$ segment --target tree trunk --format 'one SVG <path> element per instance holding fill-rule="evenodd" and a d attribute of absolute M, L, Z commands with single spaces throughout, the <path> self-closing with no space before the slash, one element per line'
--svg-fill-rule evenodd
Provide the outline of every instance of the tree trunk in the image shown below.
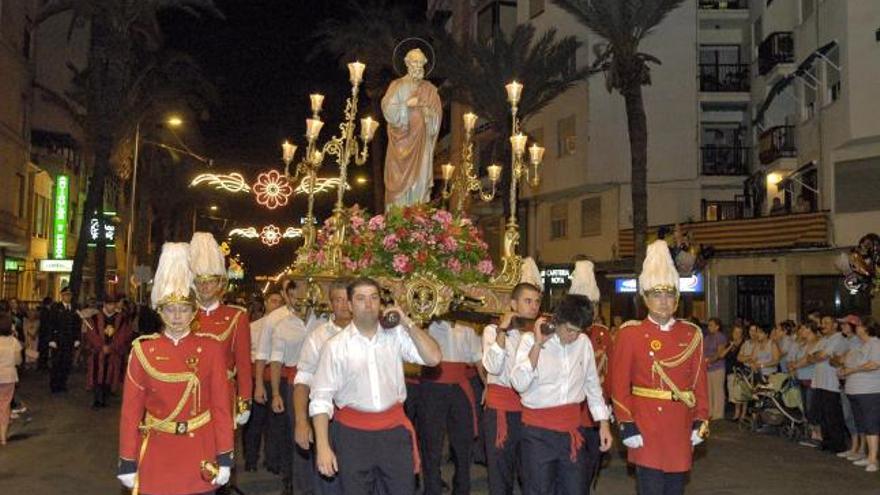
<path fill-rule="evenodd" d="M 636 274 L 640 271 L 646 252 L 646 236 L 648 224 L 647 203 L 647 128 L 641 84 L 637 82 L 631 84 L 622 91 L 625 101 L 631 157 L 631 191 L 633 234 L 634 252 L 633 269 Z"/>

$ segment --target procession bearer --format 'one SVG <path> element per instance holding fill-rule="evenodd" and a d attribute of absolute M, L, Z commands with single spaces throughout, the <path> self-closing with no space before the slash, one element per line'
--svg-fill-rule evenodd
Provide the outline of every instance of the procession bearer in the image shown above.
<path fill-rule="evenodd" d="M 314 423 L 318 471 L 325 476 L 339 476 L 343 494 L 412 494 L 415 488 L 414 473 L 419 471 L 418 447 L 412 425 L 404 413 L 403 405 L 406 395 L 403 368 L 403 361 L 435 367 L 441 360 L 440 347 L 426 332 L 413 324 L 405 315 L 401 315 L 400 324 L 388 329 L 379 327 L 380 287 L 373 279 L 359 277 L 348 286 L 348 294 L 353 320 L 348 326 L 325 344 L 311 387 L 309 411 Z M 398 307 L 384 311 L 400 311 Z"/>
<path fill-rule="evenodd" d="M 639 280 L 639 289 L 649 311 L 648 317 L 642 321 L 631 321 L 622 325 L 615 343 L 610 372 L 611 388 L 615 416 L 620 424 L 622 442 L 628 447 L 628 460 L 635 465 L 639 495 L 674 495 L 683 493 L 686 474 L 691 469 L 693 447 L 703 441 L 708 431 L 708 396 L 705 365 L 702 354 L 702 335 L 700 329 L 687 321 L 673 318 L 678 302 L 678 274 L 665 241 L 659 240 L 649 245 Z"/>
<path fill-rule="evenodd" d="M 154 279 L 151 301 L 164 323 L 161 333 L 144 336 L 134 341 L 126 372 L 119 430 L 119 456 L 118 477 L 124 486 L 132 489 L 133 493 L 179 495 L 211 493 L 229 480 L 233 461 L 233 429 L 223 348 L 213 339 L 197 336 L 192 331 L 196 310 L 196 300 L 192 288 L 192 277 L 188 264 L 188 247 L 186 243 L 165 243 Z"/>
<path fill-rule="evenodd" d="M 249 322 L 245 308 L 221 304 L 227 280 L 224 256 L 212 234 L 205 232 L 195 232 L 190 243 L 190 264 L 195 280 L 195 286 L 199 304 L 198 319 L 200 335 L 207 336 L 223 344 L 226 351 L 230 403 L 234 404 L 235 422 L 239 425 L 245 424 L 249 418 L 253 384 L 250 357 L 251 348 Z"/>

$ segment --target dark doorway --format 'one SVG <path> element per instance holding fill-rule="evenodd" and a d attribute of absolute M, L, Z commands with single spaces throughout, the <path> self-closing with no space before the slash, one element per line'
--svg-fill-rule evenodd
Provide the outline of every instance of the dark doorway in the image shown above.
<path fill-rule="evenodd" d="M 774 276 L 769 275 L 736 276 L 736 292 L 737 296 L 736 309 L 736 316 L 761 324 L 764 328 L 772 328 L 775 320 Z"/>

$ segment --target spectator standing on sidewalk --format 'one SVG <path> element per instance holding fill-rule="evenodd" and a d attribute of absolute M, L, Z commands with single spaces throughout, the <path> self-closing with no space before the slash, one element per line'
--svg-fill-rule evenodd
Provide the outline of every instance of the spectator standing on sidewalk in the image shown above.
<path fill-rule="evenodd" d="M 7 441 L 7 433 L 11 410 L 11 403 L 18 377 L 16 367 L 21 364 L 21 354 L 22 346 L 13 333 L 12 317 L 7 313 L 0 313 L 0 445 L 5 445 Z"/>
<path fill-rule="evenodd" d="M 846 440 L 846 432 L 840 395 L 840 383 L 836 369 L 832 366 L 831 359 L 843 355 L 847 348 L 847 342 L 844 337 L 839 331 L 835 320 L 830 316 L 823 316 L 821 330 L 823 335 L 816 349 L 816 353 L 812 354 L 809 362 L 816 364 L 814 378 L 812 382 L 813 395 L 811 407 L 813 411 L 814 417 L 820 426 L 822 440 L 821 449 L 836 453 L 842 452 L 847 449 Z"/>
<path fill-rule="evenodd" d="M 853 455 L 846 458 L 858 466 L 865 466 L 867 472 L 878 472 L 878 440 L 880 433 L 880 338 L 880 325 L 871 319 L 856 325 L 856 335 L 862 345 L 850 351 L 847 357 L 846 366 L 840 369 L 840 376 L 845 378 L 845 392 L 851 399 L 858 432 L 866 437 L 868 454 L 866 458 L 860 455 Z"/>
<path fill-rule="evenodd" d="M 722 331 L 722 325 L 719 318 L 710 318 L 707 325 L 708 332 L 703 341 L 705 358 L 707 363 L 710 420 L 724 419 L 725 397 L 725 353 L 728 341 L 726 336 Z"/>
<path fill-rule="evenodd" d="M 740 351 L 745 342 L 743 329 L 741 325 L 734 324 L 731 330 L 727 345 L 724 348 L 723 356 L 725 361 L 726 379 L 728 398 L 729 402 L 734 404 L 734 412 L 733 421 L 739 421 L 744 416 L 746 404 L 740 400 L 739 394 L 736 393 L 736 378 L 735 371 L 742 366 L 738 359 Z"/>

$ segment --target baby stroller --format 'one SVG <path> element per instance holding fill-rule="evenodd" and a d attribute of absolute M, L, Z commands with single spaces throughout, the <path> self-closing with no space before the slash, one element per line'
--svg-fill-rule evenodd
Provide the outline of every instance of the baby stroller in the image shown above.
<path fill-rule="evenodd" d="M 749 411 L 752 422 L 751 426 L 754 431 L 760 430 L 773 429 L 789 440 L 799 441 L 806 435 L 807 425 L 804 405 L 797 380 L 791 375 L 787 373 L 775 373 L 754 383 L 752 399 L 749 403 Z"/>

